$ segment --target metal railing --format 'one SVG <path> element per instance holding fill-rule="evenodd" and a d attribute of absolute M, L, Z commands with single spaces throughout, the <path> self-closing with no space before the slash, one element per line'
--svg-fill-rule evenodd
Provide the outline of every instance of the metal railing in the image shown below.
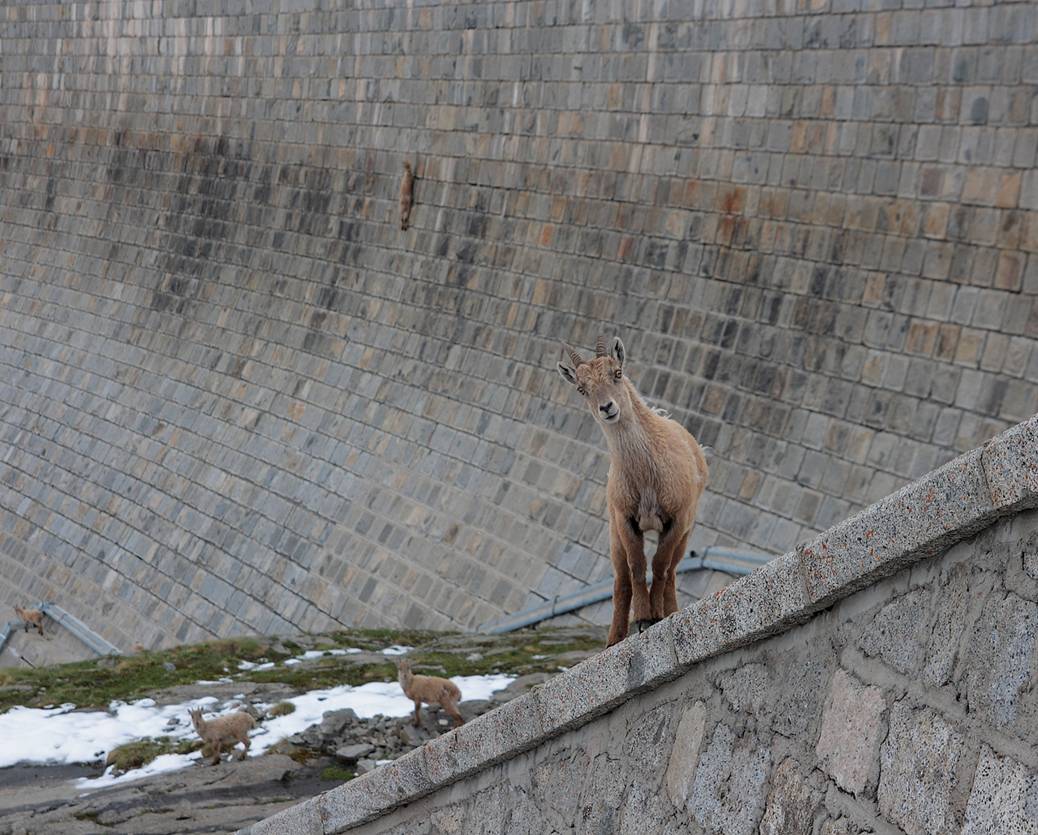
<path fill-rule="evenodd" d="M 59 606 L 49 603 L 42 603 L 37 607 L 54 621 L 66 629 L 98 655 L 122 655 L 121 651 L 116 647 Z"/>
<path fill-rule="evenodd" d="M 579 591 L 555 597 L 546 602 L 494 621 L 483 624 L 478 631 L 490 634 L 503 634 L 610 599 L 613 592 L 613 579 L 608 579 L 588 586 Z M 709 546 L 701 554 L 693 551 L 675 567 L 677 573 L 708 569 L 736 575 L 749 574 L 756 568 L 775 558 L 775 555 L 742 552 L 716 546 Z M 647 574 L 647 581 L 651 581 L 651 570 Z"/>

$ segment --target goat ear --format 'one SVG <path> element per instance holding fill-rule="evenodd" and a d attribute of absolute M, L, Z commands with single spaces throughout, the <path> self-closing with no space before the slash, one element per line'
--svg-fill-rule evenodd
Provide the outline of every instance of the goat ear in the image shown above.
<path fill-rule="evenodd" d="M 611 353 L 622 369 L 624 364 L 626 355 L 624 345 L 619 337 L 614 337 L 611 346 Z"/>
<path fill-rule="evenodd" d="M 560 361 L 557 365 L 557 369 L 560 375 L 564 380 L 572 385 L 577 385 L 577 379 L 574 370 Z"/>

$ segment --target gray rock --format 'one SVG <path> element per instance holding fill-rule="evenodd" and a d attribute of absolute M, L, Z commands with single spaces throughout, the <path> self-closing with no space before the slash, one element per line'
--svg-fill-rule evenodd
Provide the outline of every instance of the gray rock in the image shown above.
<path fill-rule="evenodd" d="M 369 743 L 359 743 L 345 746 L 336 750 L 335 756 L 347 763 L 354 763 L 371 753 L 375 751 L 375 746 Z"/>
<path fill-rule="evenodd" d="M 326 712 L 323 716 L 320 725 L 318 726 L 320 734 L 325 737 L 333 737 L 342 733 L 348 725 L 356 724 L 359 721 L 356 712 L 349 708 L 339 710 Z"/>

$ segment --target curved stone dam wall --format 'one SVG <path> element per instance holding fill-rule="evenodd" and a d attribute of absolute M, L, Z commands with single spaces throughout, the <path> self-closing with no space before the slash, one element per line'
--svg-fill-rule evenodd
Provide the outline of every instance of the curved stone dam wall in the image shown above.
<path fill-rule="evenodd" d="M 729 835 L 865 835 L 869 833 L 1032 833 L 1038 819 L 1038 503 L 1038 420 L 1037 416 L 901 490 L 718 593 L 562 673 L 534 690 L 383 767 L 248 828 L 249 835 L 331 835 L 344 832 L 417 835 L 497 833 L 723 833 Z"/>
<path fill-rule="evenodd" d="M 603 502 L 607 460 L 591 415 L 554 372 L 563 338 L 587 350 L 600 332 L 623 336 L 637 386 L 716 451 L 693 545 L 723 544 L 780 553 L 1038 409 L 1038 292 L 1034 8 L 1029 2 L 900 9 L 881 2 L 564 2 L 431 3 L 204 0 L 7 2 L 0 7 L 0 604 L 52 600 L 123 648 L 237 633 L 313 630 L 339 623 L 468 628 L 611 575 Z M 417 172 L 410 229 L 400 229 L 398 202 L 403 161 Z"/>

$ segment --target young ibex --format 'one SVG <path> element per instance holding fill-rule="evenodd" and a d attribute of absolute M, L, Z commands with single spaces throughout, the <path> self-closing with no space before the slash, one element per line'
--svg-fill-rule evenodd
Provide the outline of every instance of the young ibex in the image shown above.
<path fill-rule="evenodd" d="M 406 660 L 398 661 L 399 681 L 404 694 L 415 703 L 413 725 L 417 727 L 420 723 L 420 708 L 422 703 L 439 704 L 452 718 L 456 726 L 463 724 L 464 720 L 456 705 L 461 699 L 461 691 L 455 684 L 447 679 L 433 676 L 415 675 L 411 670 L 410 662 Z"/>
<path fill-rule="evenodd" d="M 702 447 L 680 424 L 647 405 L 623 371 L 626 351 L 620 339 L 615 337 L 607 351 L 605 338 L 598 338 L 594 359 L 584 360 L 573 348 L 566 346 L 571 364 L 558 363 L 558 372 L 584 396 L 605 437 L 610 453 L 607 493 L 611 554 L 614 572 L 613 615 L 607 643 L 608 647 L 626 638 L 633 593 L 633 617 L 639 630 L 677 611 L 676 567 L 683 557 L 696 515 L 698 502 L 708 480 L 708 469 Z M 651 592 L 647 589 L 643 533 L 648 530 L 658 531 L 659 541 L 652 563 L 653 578 Z"/>
<path fill-rule="evenodd" d="M 405 161 L 403 164 L 404 171 L 401 179 L 399 199 L 400 209 L 400 226 L 401 230 L 407 230 L 409 226 L 411 212 L 413 204 L 414 176 L 410 162 Z"/>
<path fill-rule="evenodd" d="M 28 632 L 30 628 L 36 629 L 42 637 L 44 634 L 43 624 L 44 614 L 40 609 L 24 609 L 16 605 L 14 609 L 18 617 L 22 620 L 22 624 L 25 632 Z"/>
<path fill-rule="evenodd" d="M 220 763 L 222 750 L 225 745 L 231 750 L 240 741 L 244 747 L 237 758 L 242 761 L 247 754 L 250 744 L 248 733 L 255 725 L 255 720 L 248 713 L 237 712 L 221 716 L 208 721 L 203 718 L 203 708 L 196 708 L 189 711 L 190 718 L 195 729 L 202 741 L 210 746 L 212 758 L 211 765 Z"/>

